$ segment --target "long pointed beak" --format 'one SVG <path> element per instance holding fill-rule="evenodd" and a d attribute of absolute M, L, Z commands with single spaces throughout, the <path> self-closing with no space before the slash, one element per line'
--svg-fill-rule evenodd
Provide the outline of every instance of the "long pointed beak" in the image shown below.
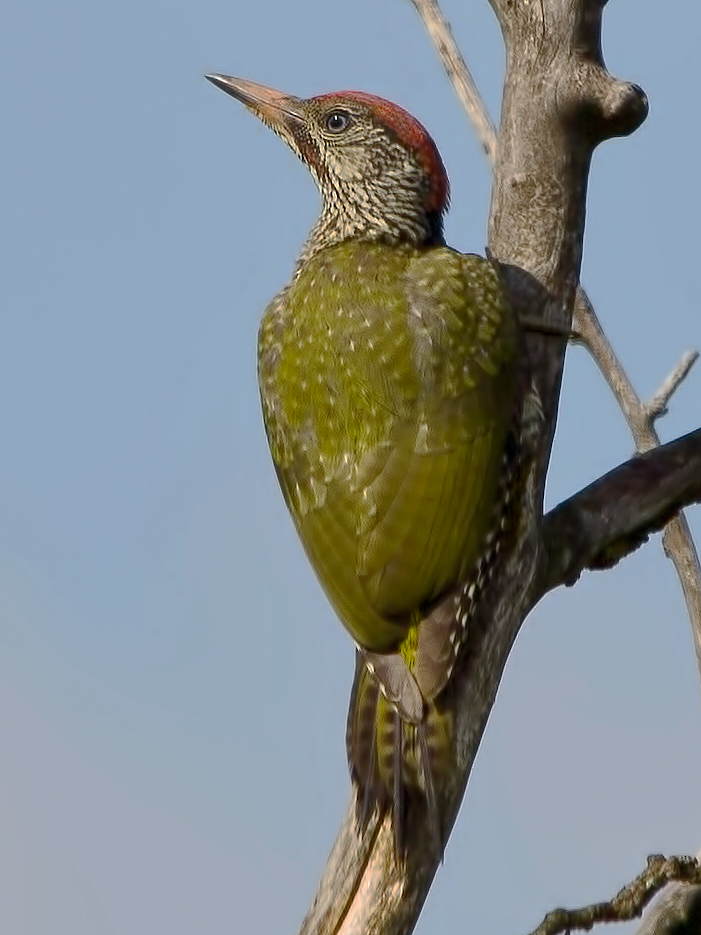
<path fill-rule="evenodd" d="M 216 86 L 242 103 L 258 117 L 268 123 L 279 126 L 286 116 L 296 122 L 304 121 L 299 99 L 276 90 L 250 81 L 219 74 L 206 74 L 206 79 Z"/>

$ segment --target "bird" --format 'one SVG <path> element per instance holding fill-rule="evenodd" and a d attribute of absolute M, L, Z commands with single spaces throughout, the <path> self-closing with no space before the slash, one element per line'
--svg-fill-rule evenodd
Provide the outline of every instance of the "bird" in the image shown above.
<path fill-rule="evenodd" d="M 455 729 L 445 694 L 470 634 L 470 624 L 507 533 L 518 469 L 519 325 L 495 261 L 446 246 L 443 223 L 450 196 L 448 176 L 435 142 L 421 123 L 399 105 L 363 91 L 342 91 L 301 98 L 225 74 L 208 74 L 206 79 L 241 103 L 280 137 L 310 171 L 321 195 L 321 212 L 304 244 L 290 281 L 272 300 L 263 314 L 258 337 L 258 377 L 264 424 L 279 485 L 305 552 L 329 601 L 356 645 L 356 669 L 346 728 L 346 748 L 361 826 L 377 810 L 390 815 L 397 858 L 404 856 L 412 815 L 426 809 L 432 836 L 442 859 L 446 833 L 440 787 L 455 761 Z"/>

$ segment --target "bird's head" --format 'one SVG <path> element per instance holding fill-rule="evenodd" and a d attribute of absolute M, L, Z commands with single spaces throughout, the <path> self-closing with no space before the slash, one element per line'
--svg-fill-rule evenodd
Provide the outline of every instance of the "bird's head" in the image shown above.
<path fill-rule="evenodd" d="M 302 99 L 245 80 L 215 74 L 206 76 L 212 83 L 240 101 L 283 139 L 308 167 L 317 182 L 323 201 L 322 214 L 307 244 L 307 256 L 324 246 L 351 238 L 420 245 L 442 243 L 443 215 L 448 206 L 449 186 L 447 175 L 435 143 L 420 122 L 399 106 L 381 98 L 359 91 L 343 91 Z"/>

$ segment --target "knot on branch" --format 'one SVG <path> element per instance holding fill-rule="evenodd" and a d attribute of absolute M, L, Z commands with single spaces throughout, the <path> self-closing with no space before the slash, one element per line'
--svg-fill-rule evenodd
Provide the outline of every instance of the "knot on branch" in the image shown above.
<path fill-rule="evenodd" d="M 567 53 L 571 68 L 563 72 L 571 77 L 566 84 L 566 94 L 569 105 L 566 109 L 576 118 L 580 127 L 586 130 L 593 145 L 611 137 L 628 135 L 641 125 L 648 113 L 648 102 L 644 91 L 637 85 L 613 77 L 606 68 L 601 47 L 602 15 L 606 0 L 583 0 L 576 6 L 571 51 Z"/>
<path fill-rule="evenodd" d="M 556 115 L 574 140 L 581 139 L 586 146 L 592 148 L 605 139 L 631 134 L 643 122 L 648 112 L 648 102 L 644 91 L 636 84 L 615 78 L 606 68 L 601 45 L 602 19 L 605 0 L 542 0 L 537 4 L 515 4 L 508 0 L 489 0 L 499 16 L 507 47 L 515 56 L 513 63 L 519 82 L 532 82 L 531 94 L 542 96 L 544 105 L 556 108 L 549 113 Z"/>
<path fill-rule="evenodd" d="M 586 58 L 574 58 L 574 69 L 569 72 L 566 80 L 560 86 L 558 96 L 559 109 L 572 129 L 584 134 L 593 146 L 609 138 L 628 135 L 636 130 L 646 118 L 649 108 L 646 93 L 637 85 L 613 77 L 602 63 Z"/>

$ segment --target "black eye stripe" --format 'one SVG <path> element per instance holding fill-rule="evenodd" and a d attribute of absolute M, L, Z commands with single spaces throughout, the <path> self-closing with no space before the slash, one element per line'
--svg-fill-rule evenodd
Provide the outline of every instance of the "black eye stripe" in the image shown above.
<path fill-rule="evenodd" d="M 340 133 L 346 130 L 351 121 L 350 115 L 347 111 L 336 109 L 327 114 L 324 119 L 324 125 L 327 130 L 332 133 Z"/>

